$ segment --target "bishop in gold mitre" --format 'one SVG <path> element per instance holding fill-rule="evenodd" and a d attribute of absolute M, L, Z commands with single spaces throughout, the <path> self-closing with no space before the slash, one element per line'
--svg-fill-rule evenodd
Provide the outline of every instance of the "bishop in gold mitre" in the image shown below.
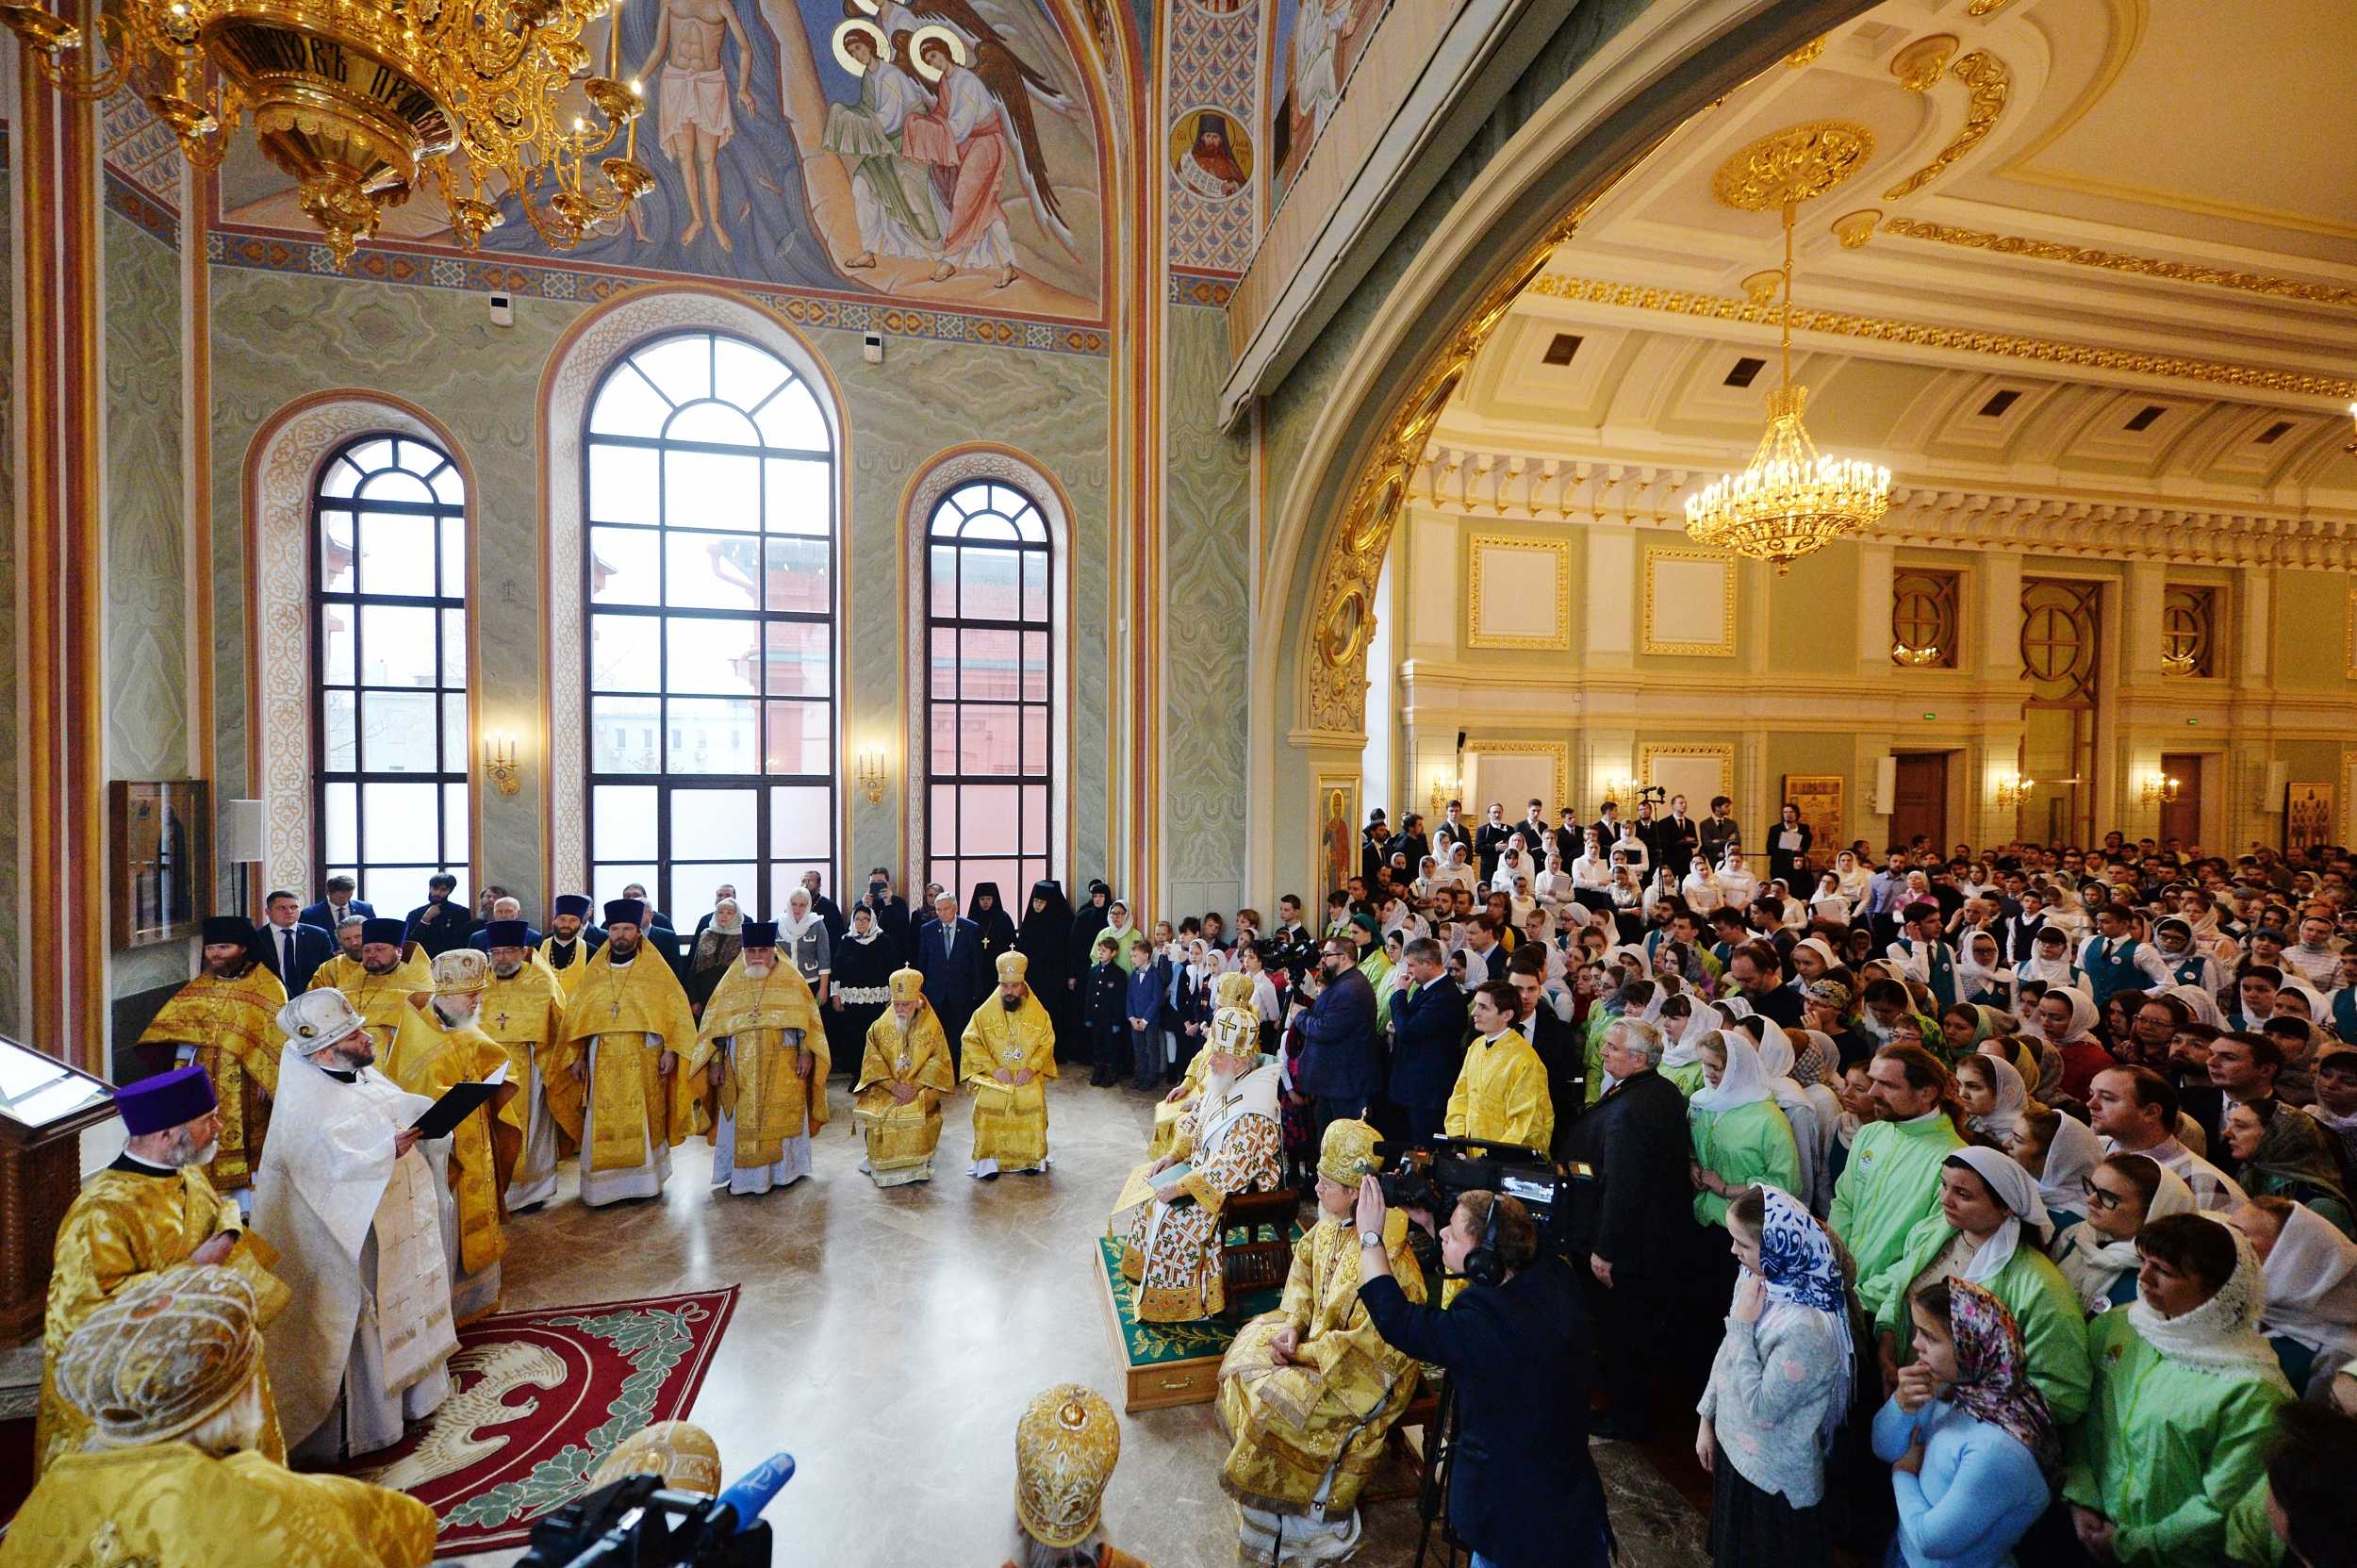
<path fill-rule="evenodd" d="M 1376 1131 L 1362 1121 L 1344 1119 L 1329 1124 L 1321 1145 L 1316 1181 L 1317 1222 L 1296 1244 L 1279 1308 L 1245 1324 L 1220 1366 L 1216 1410 L 1234 1444 L 1222 1469 L 1222 1487 L 1239 1503 L 1243 1554 L 1252 1561 L 1272 1562 L 1279 1533 L 1289 1560 L 1324 1560 L 1354 1550 L 1360 1531 L 1355 1502 L 1380 1458 L 1387 1432 L 1413 1395 L 1419 1372 L 1413 1360 L 1382 1341 L 1359 1299 L 1360 1265 L 1354 1210 L 1360 1179 L 1380 1170 Z M 1410 1301 L 1425 1299 L 1424 1279 L 1407 1246 L 1405 1213 L 1391 1212 L 1382 1237 L 1391 1268 Z"/>
<path fill-rule="evenodd" d="M 557 1161 L 579 1147 L 583 1089 L 569 1073 L 558 1070 L 557 1054 L 566 1005 L 557 977 L 538 960 L 528 941 L 530 928 L 520 919 L 488 921 L 484 934 L 491 969 L 476 1017 L 477 1026 L 503 1048 L 509 1065 L 508 1081 L 519 1092 L 501 1105 L 498 1115 L 516 1131 L 521 1143 L 504 1197 L 511 1213 L 549 1201 L 555 1195 Z"/>
<path fill-rule="evenodd" d="M 743 921 L 741 946 L 705 1005 L 698 1040 L 678 1083 L 691 1101 L 683 1108 L 710 1137 L 714 1150 L 712 1186 L 754 1196 L 790 1184 L 810 1172 L 812 1137 L 827 1121 L 826 1082 L 831 1064 L 823 1026 L 812 990 L 793 964 L 779 964 L 777 921 Z"/>
<path fill-rule="evenodd" d="M 175 1066 L 196 1065 L 204 1067 L 220 1101 L 221 1123 L 216 1147 L 204 1174 L 217 1193 L 249 1195 L 267 1132 L 270 1104 L 276 1092 L 278 1057 L 285 1042 L 274 1020 L 287 997 L 278 977 L 263 963 L 251 924 L 239 916 L 212 916 L 204 921 L 202 971 L 163 1005 L 138 1042 L 173 1047 Z"/>
<path fill-rule="evenodd" d="M 512 1076 L 503 1082 L 494 1101 L 471 1112 L 453 1131 L 448 1178 L 457 1214 L 457 1230 L 448 1253 L 453 1323 L 461 1327 L 495 1311 L 501 1298 L 506 1192 L 522 1141 L 516 1125 L 500 1114 L 519 1091 Z M 433 959 L 431 990 L 412 994 L 390 1051 L 380 1062 L 381 1068 L 401 1089 L 434 1100 L 460 1081 L 484 1081 L 509 1065 L 505 1049 L 477 1026 L 481 1001 L 490 975 L 487 954 L 467 948 L 449 949 Z"/>
<path fill-rule="evenodd" d="M 669 1148 L 686 1140 L 688 1120 L 672 1116 L 673 1087 L 682 1061 L 695 1050 L 699 1032 L 686 996 L 671 968 L 644 943 L 648 908 L 637 900 L 617 900 L 604 907 L 607 942 L 588 959 L 568 1004 L 560 1041 L 567 1070 L 587 1090 L 581 1146 L 581 1197 L 587 1207 L 660 1195 L 669 1173 Z"/>
<path fill-rule="evenodd" d="M 333 983 L 348 998 L 366 1026 L 380 1059 L 390 1050 L 413 995 L 432 989 L 431 968 L 423 953 L 405 945 L 405 924 L 399 918 L 371 916 L 364 921 L 356 972 L 338 960 L 321 967 L 310 989 L 321 989 L 320 979 L 335 968 L 342 976 Z"/>
<path fill-rule="evenodd" d="M 888 1009 L 868 1027 L 854 1093 L 854 1121 L 865 1134 L 866 1157 L 863 1166 L 880 1188 L 929 1180 L 941 1130 L 940 1101 L 955 1090 L 954 1068 L 941 1021 L 924 996 L 921 971 L 901 967 L 888 976 Z"/>
<path fill-rule="evenodd" d="M 437 1521 L 429 1506 L 404 1494 L 336 1475 L 293 1475 L 269 1451 L 275 1437 L 263 1369 L 259 1307 L 251 1277 L 226 1266 L 191 1264 L 140 1277 L 94 1312 L 71 1336 L 57 1364 L 57 1388 L 91 1434 L 89 1447 L 62 1455 L 43 1474 L 0 1543 L 0 1568 L 152 1564 L 181 1568 L 246 1568 L 255 1564 L 420 1568 L 434 1558 Z"/>
<path fill-rule="evenodd" d="M 585 929 L 593 906 L 587 897 L 569 893 L 555 898 L 550 933 L 540 942 L 536 954 L 553 976 L 561 993 L 569 999 L 586 969 L 587 962 L 602 944 L 602 934 Z"/>
<path fill-rule="evenodd" d="M 1155 1107 L 1148 1158 L 1156 1160 L 1169 1154 L 1181 1117 L 1193 1111 L 1203 1097 L 1206 1075 L 1212 1056 L 1208 1041 L 1188 1063 L 1181 1081 Z M 1255 1053 L 1257 1058 L 1257 1013 L 1254 1007 L 1251 978 L 1240 971 L 1228 971 L 1214 978 L 1212 986 L 1214 1013 L 1231 1008 L 1255 1013 Z"/>
<path fill-rule="evenodd" d="M 991 1180 L 1003 1171 L 1045 1171 L 1048 1164 L 1046 1079 L 1057 1076 L 1052 1021 L 1025 981 L 1029 962 L 1021 951 L 1008 950 L 997 956 L 997 990 L 974 1009 L 960 1043 L 965 1081 L 974 1092 L 974 1162 L 969 1174 Z"/>
<path fill-rule="evenodd" d="M 1047 1389 L 1030 1401 L 1018 1420 L 1016 1434 L 1015 1519 L 1013 1550 L 1004 1568 L 1034 1568 L 1037 1564 L 1084 1565 L 1088 1568 L 1146 1568 L 1140 1560 L 1115 1549 L 1105 1541 L 1101 1522 L 1103 1494 L 1117 1464 L 1120 1449 L 1119 1421 L 1108 1400 L 1084 1385 L 1066 1383 Z"/>
<path fill-rule="evenodd" d="M 113 1100 L 128 1135 L 124 1153 L 83 1185 L 58 1230 L 44 1326 L 42 1377 L 32 1459 L 37 1476 L 58 1458 L 81 1450 L 91 1430 L 87 1417 L 58 1395 L 57 1366 L 72 1336 L 100 1308 L 148 1279 L 190 1265 L 225 1265 L 247 1276 L 264 1322 L 287 1302 L 287 1289 L 267 1271 L 275 1252 L 247 1231 L 238 1204 L 220 1196 L 203 1174 L 221 1125 L 215 1091 L 204 1068 L 193 1064 L 123 1086 Z M 263 1422 L 256 1444 L 272 1459 L 284 1460 L 285 1449 L 265 1380 L 260 1392 Z"/>
<path fill-rule="evenodd" d="M 1122 1271 L 1135 1290 L 1136 1315 L 1141 1322 L 1182 1322 L 1215 1316 L 1226 1307 L 1222 1246 L 1226 1207 L 1231 1196 L 1275 1190 L 1284 1181 L 1278 1066 L 1261 1065 L 1256 1012 L 1227 1006 L 1214 1015 L 1199 1061 L 1207 1063 L 1203 1095 L 1195 1108 L 1180 1118 L 1170 1151 L 1137 1170 L 1113 1213 L 1112 1234 L 1123 1237 Z"/>

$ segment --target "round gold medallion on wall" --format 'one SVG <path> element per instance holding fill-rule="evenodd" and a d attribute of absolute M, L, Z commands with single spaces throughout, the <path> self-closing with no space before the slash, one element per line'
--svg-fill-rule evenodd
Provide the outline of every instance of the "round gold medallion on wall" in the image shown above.
<path fill-rule="evenodd" d="M 1773 211 L 1817 198 L 1837 188 L 1862 167 L 1874 149 L 1873 134 L 1868 127 L 1851 122 L 1817 121 L 1791 126 L 1757 140 L 1731 157 L 1713 176 L 1713 193 L 1723 206 L 1745 210 Z"/>

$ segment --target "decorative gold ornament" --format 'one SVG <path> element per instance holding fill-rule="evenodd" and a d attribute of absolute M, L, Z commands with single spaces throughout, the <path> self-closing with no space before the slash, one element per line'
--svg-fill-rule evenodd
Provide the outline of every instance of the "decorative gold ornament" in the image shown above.
<path fill-rule="evenodd" d="M 2006 107 L 2010 83 L 2009 70 L 1998 58 L 1985 50 L 1975 50 L 1955 61 L 1952 74 L 1966 83 L 1969 92 L 1966 124 L 1929 163 L 1885 191 L 1884 200 L 1896 201 L 1921 188 L 1975 147 L 1995 126 Z"/>
<path fill-rule="evenodd" d="M 1943 651 L 1937 645 L 1911 647 L 1903 640 L 1893 644 L 1892 654 L 1894 663 L 1912 668 L 1925 668 L 1938 663 Z"/>
<path fill-rule="evenodd" d="M 2011 0 L 1971 0 L 1967 8 L 1968 15 L 1975 19 L 1986 19 L 2003 9 Z"/>
<path fill-rule="evenodd" d="M 1784 247 L 1779 388 L 1766 399 L 1769 422 L 1750 464 L 1741 473 L 1723 476 L 1685 501 L 1687 532 L 1697 543 L 1772 564 L 1783 576 L 1792 561 L 1836 540 L 1871 528 L 1887 512 L 1890 480 L 1887 468 L 1819 454 L 1802 421 L 1807 390 L 1790 381 L 1790 338 L 1794 206 L 1783 208 Z"/>
<path fill-rule="evenodd" d="M 65 97 L 97 101 L 127 88 L 173 130 L 189 163 L 206 172 L 221 165 L 239 123 L 248 118 L 264 157 L 296 182 L 298 206 L 317 223 L 339 270 L 390 211 L 431 184 L 461 245 L 470 250 L 504 218 L 499 195 L 513 194 L 539 238 L 560 251 L 618 224 L 627 206 L 652 187 L 652 177 L 633 157 L 642 91 L 619 75 L 619 0 L 109 0 L 91 36 L 34 4 L 0 4 L 0 21 L 15 32 L 39 74 Z M 584 27 L 611 15 L 605 74 L 593 75 Z"/>
<path fill-rule="evenodd" d="M 1823 55 L 1829 41 L 1830 35 L 1822 35 L 1785 57 L 1783 63 L 1788 69 L 1802 70 L 1814 63 Z"/>
<path fill-rule="evenodd" d="M 1774 300 L 1781 285 L 1783 272 L 1777 269 L 1767 269 L 1746 275 L 1739 284 L 1746 297 L 1754 305 L 1765 306 Z"/>
<path fill-rule="evenodd" d="M 2016 772 L 1998 779 L 1991 792 L 1996 805 L 2002 810 L 2019 810 L 2027 801 L 2031 792 L 2036 786 L 2036 782 Z"/>
<path fill-rule="evenodd" d="M 2357 288 L 2292 279 L 2203 265 L 2119 253 L 1895 217 L 1881 225 L 1883 232 L 1898 237 L 2019 256 L 2331 305 L 2357 306 Z"/>
<path fill-rule="evenodd" d="M 1120 1446 L 1119 1421 L 1104 1397 L 1081 1384 L 1061 1384 L 1043 1392 L 1029 1404 L 1017 1423 L 1015 1499 L 1019 1524 L 1036 1542 L 1053 1548 L 1070 1547 L 1088 1538 L 1097 1527 L 1103 1492 L 1117 1463 Z"/>
<path fill-rule="evenodd" d="M 2172 677 L 2182 678 L 2192 676 L 2199 668 L 2199 655 L 2192 652 L 2166 653 L 2162 655 L 2161 664 L 2165 673 Z"/>
<path fill-rule="evenodd" d="M 1869 127 L 1845 121 L 1819 121 L 1795 125 L 1764 137 L 1735 153 L 1719 170 L 1713 179 L 1713 193 L 1723 206 L 1743 210 L 1772 211 L 1821 196 L 1848 179 L 1871 154 L 1875 141 Z"/>
<path fill-rule="evenodd" d="M 1828 227 L 1845 250 L 1861 249 L 1871 239 L 1882 218 L 1881 208 L 1866 208 L 1852 211 L 1835 219 Z"/>
<path fill-rule="evenodd" d="M 1927 91 L 1937 83 L 1961 41 L 1953 34 L 1936 34 L 1915 41 L 1898 51 L 1890 64 L 1891 72 L 1905 91 L 1919 93 Z"/>
<path fill-rule="evenodd" d="M 2145 778 L 2140 788 L 2140 801 L 2148 810 L 2163 804 L 2174 804 L 2180 798 L 2183 784 L 2178 778 L 2152 773 Z"/>

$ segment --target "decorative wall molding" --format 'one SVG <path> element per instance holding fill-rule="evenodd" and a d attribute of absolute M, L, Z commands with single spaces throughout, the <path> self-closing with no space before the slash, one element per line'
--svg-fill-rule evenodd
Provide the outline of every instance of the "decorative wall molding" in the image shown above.
<path fill-rule="evenodd" d="M 1737 650 L 1738 564 L 1732 557 L 1715 551 L 1648 547 L 1643 553 L 1641 650 L 1648 655 L 1735 656 Z M 1707 632 L 1713 600 L 1717 601 L 1716 633 Z M 1715 573 L 1719 584 L 1714 590 L 1707 578 Z M 1664 581 L 1664 568 L 1672 579 Z"/>
<path fill-rule="evenodd" d="M 2033 238 L 1895 217 L 1882 221 L 1878 233 L 1904 239 L 1986 251 L 1990 254 L 2029 258 L 2329 305 L 2357 306 L 2357 288 L 2258 273 L 2196 263 L 2121 253 Z"/>
<path fill-rule="evenodd" d="M 1548 742 L 1478 737 L 1467 739 L 1463 749 L 1464 754 L 1476 758 L 1491 756 L 1536 756 L 1549 759 L 1553 768 L 1553 787 L 1548 799 L 1551 803 L 1559 803 L 1570 799 L 1569 787 L 1571 747 L 1568 741 Z M 1508 801 L 1507 806 L 1510 820 L 1520 821 L 1521 802 Z"/>
<path fill-rule="evenodd" d="M 1954 137 L 1925 166 L 1886 190 L 1885 200 L 1899 200 L 1920 189 L 1970 152 L 1994 129 L 2006 106 L 2010 89 L 2010 72 L 2003 62 L 1986 50 L 1974 50 L 1955 61 L 1950 71 L 1968 90 L 1966 121 Z"/>
<path fill-rule="evenodd" d="M 1517 535 L 1475 534 L 1468 536 L 1466 646 L 1475 648 L 1569 651 L 1571 646 L 1571 540 Z M 1492 611 L 1503 610 L 1508 617 L 1527 612 L 1534 597 L 1551 606 L 1552 626 L 1544 632 L 1518 630 L 1519 621 L 1508 619 L 1501 630 L 1487 629 Z M 1543 586 L 1531 581 L 1530 574 L 1542 569 L 1551 575 Z M 1500 605 L 1510 595 L 1513 602 Z"/>
<path fill-rule="evenodd" d="M 1692 805 L 1692 790 L 1660 777 L 1659 765 L 1665 762 L 1688 761 L 1717 764 L 1717 784 L 1702 796 L 1705 801 L 1719 795 L 1733 797 L 1735 748 L 1732 744 L 1706 743 L 1645 743 L 1639 747 L 1635 773 L 1641 784 L 1671 784 L 1672 794 L 1687 793 Z"/>

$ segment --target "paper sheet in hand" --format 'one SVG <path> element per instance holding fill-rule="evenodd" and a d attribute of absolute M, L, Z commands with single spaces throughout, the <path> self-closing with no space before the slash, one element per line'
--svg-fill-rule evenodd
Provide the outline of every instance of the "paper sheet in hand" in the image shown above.
<path fill-rule="evenodd" d="M 486 1081 L 465 1081 L 452 1085 L 412 1127 L 429 1140 L 448 1136 L 465 1117 L 492 1099 L 502 1086 L 499 1074 Z"/>

